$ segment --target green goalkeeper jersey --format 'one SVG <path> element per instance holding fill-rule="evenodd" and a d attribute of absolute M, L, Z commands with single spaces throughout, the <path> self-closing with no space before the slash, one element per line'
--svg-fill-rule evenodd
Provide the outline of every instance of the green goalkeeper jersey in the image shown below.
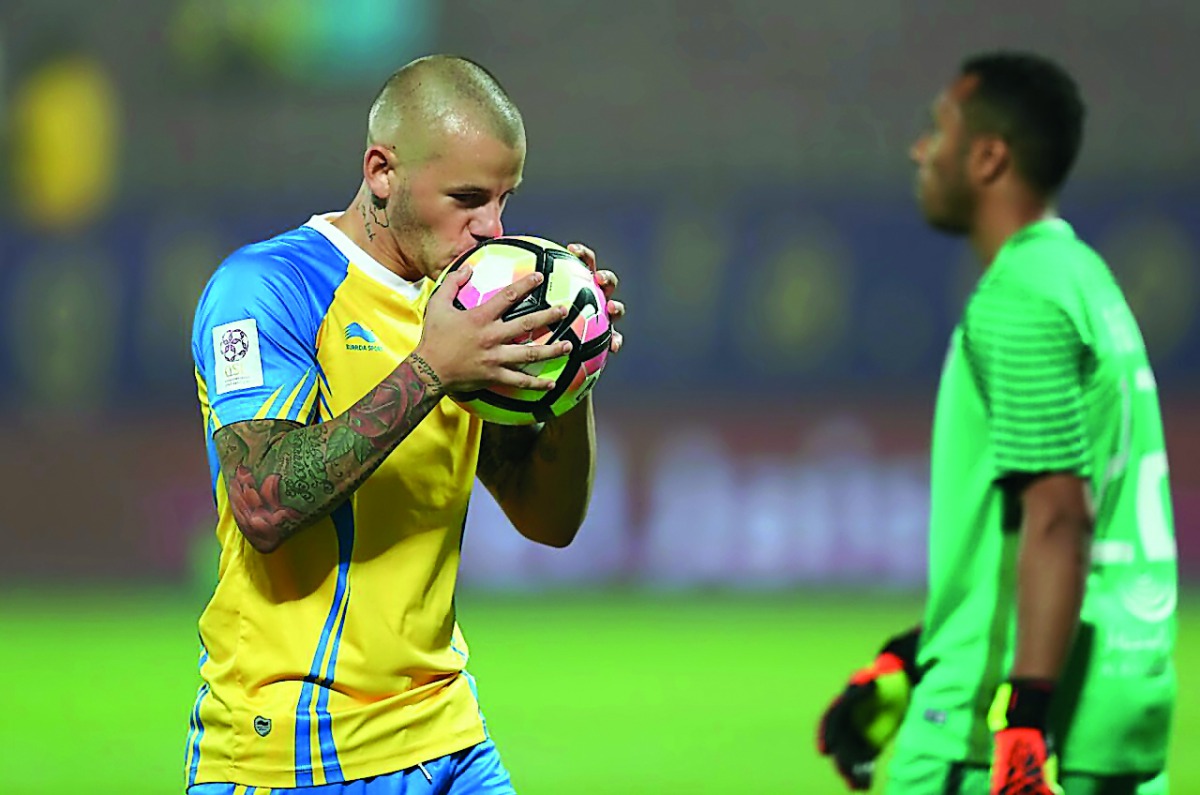
<path fill-rule="evenodd" d="M 952 759 L 987 763 L 991 748 L 985 716 L 997 686 L 1007 677 L 1013 658 L 1016 616 L 1016 557 L 1021 519 L 1019 498 L 1006 492 L 1000 481 L 1022 473 L 1072 472 L 1089 482 L 1096 519 L 1079 634 L 1057 691 L 1051 719 L 1064 771 L 1104 774 L 1157 771 L 1165 762 L 1176 683 L 1172 660 L 1175 635 L 1176 557 L 1162 425 L 1155 381 L 1136 321 L 1106 264 L 1062 219 L 1047 219 L 1028 226 L 1006 242 L 976 288 L 955 331 L 941 377 L 933 427 L 928 595 L 918 663 L 926 668 L 900 736 L 903 746 Z"/>

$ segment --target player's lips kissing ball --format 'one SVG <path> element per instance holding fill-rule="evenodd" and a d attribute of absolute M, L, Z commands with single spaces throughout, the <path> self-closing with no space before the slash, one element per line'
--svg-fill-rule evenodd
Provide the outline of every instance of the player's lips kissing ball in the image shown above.
<path fill-rule="evenodd" d="M 547 344 L 568 340 L 573 344 L 568 354 L 550 360 L 523 365 L 520 369 L 534 376 L 555 380 L 555 387 L 547 392 L 502 386 L 450 396 L 467 411 L 486 421 L 508 425 L 526 425 L 560 416 L 581 401 L 593 389 L 606 363 L 612 333 L 605 297 L 588 266 L 563 246 L 549 240 L 531 236 L 506 236 L 486 240 L 459 257 L 440 274 L 434 289 L 438 289 L 450 273 L 467 264 L 472 268 L 471 278 L 458 292 L 454 306 L 467 311 L 484 303 L 498 291 L 530 273 L 539 272 L 545 277 L 540 285 L 503 315 L 505 321 L 550 308 L 564 306 L 570 310 L 562 320 L 517 339 L 516 343 Z"/>

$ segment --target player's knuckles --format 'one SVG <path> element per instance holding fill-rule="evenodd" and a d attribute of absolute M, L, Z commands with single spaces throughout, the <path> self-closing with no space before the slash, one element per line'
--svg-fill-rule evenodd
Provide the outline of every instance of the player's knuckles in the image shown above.
<path fill-rule="evenodd" d="M 588 246 L 578 243 L 574 243 L 569 246 L 569 249 L 584 261 L 590 267 L 594 269 L 596 262 L 596 256 L 594 251 Z"/>
<path fill-rule="evenodd" d="M 479 328 L 486 326 L 492 322 L 492 316 L 489 315 L 485 308 L 481 306 L 475 310 L 464 313 L 459 312 L 466 317 L 472 327 Z"/>
<path fill-rule="evenodd" d="M 497 295 L 504 304 L 512 304 L 517 302 L 523 294 L 522 290 L 518 288 L 519 282 L 507 286 L 501 289 Z"/>
<path fill-rule="evenodd" d="M 564 318 L 566 314 L 564 307 L 556 307 L 540 311 L 530 316 L 535 329 L 548 326 Z"/>
<path fill-rule="evenodd" d="M 560 353 L 557 345 L 527 345 L 525 348 L 525 360 L 528 362 L 539 362 L 557 357 Z"/>
<path fill-rule="evenodd" d="M 494 370 L 504 364 L 504 357 L 499 348 L 493 348 L 486 349 L 480 354 L 479 361 L 482 367 L 490 371 Z"/>
<path fill-rule="evenodd" d="M 517 325 L 521 332 L 527 334 L 533 332 L 546 323 L 540 322 L 536 312 L 534 315 L 526 315 L 520 318 Z"/>

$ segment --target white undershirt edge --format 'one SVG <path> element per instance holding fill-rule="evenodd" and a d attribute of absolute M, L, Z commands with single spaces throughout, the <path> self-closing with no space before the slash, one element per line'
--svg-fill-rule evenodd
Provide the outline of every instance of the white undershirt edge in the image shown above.
<path fill-rule="evenodd" d="M 415 282 L 409 282 L 381 264 L 362 249 L 332 223 L 342 213 L 333 212 L 313 215 L 305 225 L 320 233 L 352 263 L 372 279 L 402 294 L 411 300 L 417 299 L 421 292 L 425 277 Z"/>

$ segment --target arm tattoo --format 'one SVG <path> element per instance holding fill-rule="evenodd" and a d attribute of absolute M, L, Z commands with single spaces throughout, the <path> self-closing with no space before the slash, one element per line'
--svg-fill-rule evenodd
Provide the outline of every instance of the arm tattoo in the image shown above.
<path fill-rule="evenodd" d="M 443 385 L 435 370 L 428 363 L 424 358 L 414 352 L 409 356 L 418 372 L 426 376 L 425 380 L 430 383 L 434 391 L 438 394 L 442 394 L 445 391 Z"/>
<path fill-rule="evenodd" d="M 481 438 L 477 474 L 480 480 L 501 498 L 512 493 L 519 483 L 519 477 L 524 468 L 521 464 L 526 461 L 539 442 L 539 426 L 506 426 L 485 422 Z"/>
<path fill-rule="evenodd" d="M 341 415 L 327 422 L 305 427 L 283 420 L 262 419 L 236 423 L 219 429 L 214 438 L 235 519 L 255 548 L 269 552 L 302 528 L 324 516 L 351 494 L 436 405 L 441 394 L 427 385 L 416 372 L 412 359 L 406 359 L 380 384 Z"/>

